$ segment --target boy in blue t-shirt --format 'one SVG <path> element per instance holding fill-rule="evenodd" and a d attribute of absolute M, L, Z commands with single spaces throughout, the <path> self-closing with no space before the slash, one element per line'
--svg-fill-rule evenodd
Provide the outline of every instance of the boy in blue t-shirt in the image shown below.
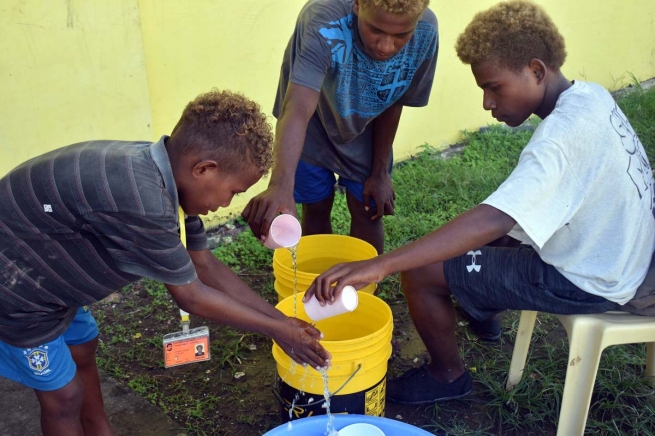
<path fill-rule="evenodd" d="M 393 214 L 395 196 L 391 181 L 392 147 L 403 106 L 421 107 L 427 105 L 435 71 L 438 48 L 437 19 L 427 7 L 430 0 L 311 0 L 302 8 L 284 56 L 274 111 L 278 119 L 274 150 L 275 160 L 268 189 L 250 201 L 243 214 L 257 238 L 267 235 L 270 223 L 279 212 L 296 214 L 296 203 L 302 204 L 302 226 L 304 235 L 332 233 L 330 215 L 334 198 L 335 173 L 339 175 L 339 184 L 346 188 L 348 207 L 352 218 L 350 234 L 371 243 L 381 254 L 384 243 L 382 216 Z"/>

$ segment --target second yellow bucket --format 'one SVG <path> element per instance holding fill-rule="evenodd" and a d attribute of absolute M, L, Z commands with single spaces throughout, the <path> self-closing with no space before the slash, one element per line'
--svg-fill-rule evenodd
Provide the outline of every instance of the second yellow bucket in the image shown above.
<path fill-rule="evenodd" d="M 340 235 L 312 235 L 301 237 L 297 251 L 297 292 L 305 292 L 317 276 L 331 267 L 340 263 L 371 259 L 377 256 L 377 251 L 372 245 L 362 240 L 353 237 Z M 278 302 L 287 297 L 293 295 L 294 287 L 294 274 L 291 254 L 288 249 L 280 248 L 275 251 L 273 258 L 273 268 L 275 279 L 274 287 L 278 295 Z M 373 294 L 376 288 L 375 283 L 359 290 L 366 293 Z"/>
<path fill-rule="evenodd" d="M 322 320 L 316 323 L 316 327 L 325 335 L 321 343 L 332 355 L 331 366 L 327 371 L 332 413 L 348 413 L 384 416 L 385 405 L 387 363 L 392 351 L 391 343 L 393 327 L 393 316 L 390 308 L 384 301 L 373 295 L 359 294 L 359 306 L 355 311 Z M 312 368 L 303 368 L 292 361 L 275 342 L 272 351 L 276 363 L 278 378 L 274 392 L 280 403 L 281 417 L 284 421 L 326 413 L 323 407 L 324 382 L 320 373 Z M 276 306 L 284 315 L 292 316 L 294 311 L 294 299 L 291 295 Z M 302 302 L 304 294 L 299 293 L 296 302 L 298 318 L 310 322 Z"/>

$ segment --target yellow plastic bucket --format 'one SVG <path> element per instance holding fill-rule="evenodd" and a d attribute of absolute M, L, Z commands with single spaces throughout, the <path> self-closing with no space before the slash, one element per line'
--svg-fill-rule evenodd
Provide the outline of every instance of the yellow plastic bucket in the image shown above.
<path fill-rule="evenodd" d="M 387 366 L 392 350 L 391 344 L 393 325 L 393 318 L 391 310 L 385 302 L 372 295 L 360 292 L 358 308 L 354 311 L 319 321 L 316 326 L 325 336 L 321 343 L 332 355 L 331 366 L 328 370 L 328 390 L 335 395 L 331 399 L 331 413 L 352 413 L 376 416 L 384 416 Z M 274 391 L 280 402 L 282 419 L 288 420 L 290 413 L 293 419 L 326 413 L 323 404 L 324 384 L 321 373 L 312 368 L 305 368 L 292 362 L 290 358 L 274 343 L 272 353 L 277 365 L 277 383 Z M 286 315 L 293 316 L 293 295 L 279 303 L 276 307 Z M 306 321 L 311 322 L 306 313 L 302 302 L 303 292 L 297 295 L 297 317 Z"/>
<path fill-rule="evenodd" d="M 338 235 L 312 235 L 301 237 L 297 251 L 297 292 L 305 292 L 317 276 L 331 267 L 339 263 L 370 259 L 377 256 L 377 251 L 373 246 L 362 240 L 348 236 Z M 293 295 L 294 285 L 294 274 L 291 253 L 288 249 L 280 248 L 275 251 L 273 258 L 273 268 L 275 279 L 274 287 L 278 295 L 278 301 L 281 301 L 287 297 Z M 376 288 L 375 283 L 359 290 L 372 295 Z"/>

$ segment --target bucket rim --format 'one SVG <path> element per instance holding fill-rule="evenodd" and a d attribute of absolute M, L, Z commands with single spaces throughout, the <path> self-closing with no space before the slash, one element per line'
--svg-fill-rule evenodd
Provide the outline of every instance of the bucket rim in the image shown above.
<path fill-rule="evenodd" d="M 285 299 L 293 295 L 293 291 L 291 288 L 285 295 L 281 288 L 290 289 L 284 285 L 283 281 L 280 281 L 279 277 L 276 277 L 273 284 L 274 290 L 278 296 L 278 300 L 277 304 L 281 303 Z M 358 292 L 365 293 L 373 296 L 377 288 L 377 283 L 372 283 L 356 291 Z M 304 284 L 298 283 L 298 287 L 304 287 Z M 302 293 L 306 292 L 306 290 L 298 291 L 298 293 Z M 279 298 L 282 297 L 282 299 Z"/>
<path fill-rule="evenodd" d="M 373 336 L 379 336 L 389 329 L 393 332 L 393 314 L 389 305 L 380 298 L 372 294 L 358 291 L 358 297 L 366 299 L 374 299 L 381 303 L 387 319 L 379 329 L 367 335 L 353 339 L 333 341 L 327 340 L 321 340 L 321 343 L 331 344 L 333 343 L 352 344 L 356 344 L 360 342 L 368 342 Z M 286 300 L 295 297 L 292 295 L 286 297 L 275 305 L 275 308 L 279 310 L 279 306 L 285 303 Z M 301 304 L 305 292 L 298 292 L 296 297 Z M 360 299 L 360 306 L 362 302 Z"/>
<path fill-rule="evenodd" d="M 301 237 L 298 245 L 304 241 L 310 241 L 324 239 L 349 241 L 360 246 L 363 251 L 370 251 L 372 258 L 378 255 L 377 251 L 374 246 L 367 242 L 358 238 L 346 235 L 328 234 L 317 234 L 313 235 L 307 235 Z M 284 248 L 278 248 L 273 254 L 273 261 L 272 261 L 274 270 L 276 270 L 276 265 L 282 271 L 293 271 L 293 269 L 280 261 L 280 256 L 284 253 L 290 253 L 288 249 Z M 316 277 L 319 274 L 307 273 L 309 272 L 297 271 L 300 273 Z"/>

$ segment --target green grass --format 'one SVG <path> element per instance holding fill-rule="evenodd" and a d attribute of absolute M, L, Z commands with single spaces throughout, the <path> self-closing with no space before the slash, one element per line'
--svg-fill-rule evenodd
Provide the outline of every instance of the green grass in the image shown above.
<path fill-rule="evenodd" d="M 146 280 L 125 290 L 127 297 L 122 308 L 129 316 L 117 322 L 109 308 L 96 312 L 103 338 L 98 355 L 99 365 L 183 424 L 191 434 L 219 434 L 221 423 L 214 412 L 222 404 L 241 401 L 247 393 L 262 387 L 232 383 L 232 374 L 250 352 L 246 344 L 270 344 L 267 339 L 224 328 L 212 332 L 212 374 L 190 374 L 191 369 L 177 370 L 171 375 L 162 369 L 161 335 L 175 329 L 176 307 L 161 284 Z M 463 357 L 478 383 L 476 397 L 468 401 L 468 408 L 450 402 L 425 408 L 426 429 L 438 434 L 463 435 L 517 434 L 540 435 L 557 424 L 568 355 L 566 334 L 554 317 L 540 314 L 536 324 L 524 378 L 512 392 L 506 392 L 504 388 L 518 323 L 518 313 L 509 313 L 505 318 L 501 346 L 486 346 L 467 333 L 461 333 L 460 346 Z M 497 188 L 516 165 L 520 152 L 531 137 L 531 131 L 493 125 L 481 132 L 464 132 L 464 152 L 447 159 L 426 144 L 420 154 L 395 166 L 393 177 L 397 198 L 395 215 L 384 218 L 386 233 L 385 249 L 390 250 L 417 239 L 477 204 Z M 587 424 L 587 433 L 603 435 L 655 435 L 655 402 L 652 389 L 642 376 L 645 360 L 643 344 L 611 347 L 603 352 Z M 248 230 L 234 237 L 234 241 L 215 250 L 215 255 L 246 279 L 272 303 L 276 297 L 272 287 L 271 253 Z M 655 160 L 655 89 L 646 92 L 637 86 L 635 91 L 622 98 L 619 103 L 639 136 L 653 164 Z M 337 194 L 332 214 L 334 233 L 348 234 L 350 220 L 344 194 Z M 391 303 L 403 301 L 398 276 L 391 276 L 381 283 L 378 295 Z M 257 420 L 253 414 L 238 412 L 231 421 L 253 426 Z M 142 327 L 141 321 L 161 325 L 138 340 L 133 337 Z M 148 366 L 155 367 L 154 376 L 145 371 Z M 535 127 L 539 120 L 531 120 L 530 126 Z"/>
<path fill-rule="evenodd" d="M 385 249 L 389 250 L 407 243 L 435 229 L 486 198 L 509 174 L 516 164 L 521 150 L 531 135 L 529 131 L 514 132 L 499 125 L 494 125 L 484 132 L 465 132 L 464 141 L 468 144 L 461 155 L 447 160 L 443 159 L 429 147 L 425 147 L 425 151 L 415 158 L 398 164 L 393 175 L 395 188 L 397 195 L 395 216 L 385 217 L 386 244 Z"/>
<path fill-rule="evenodd" d="M 654 167 L 655 159 L 655 88 L 652 88 L 648 91 L 644 91 L 638 81 L 633 77 L 633 84 L 636 90 L 618 101 L 618 103 L 622 110 L 626 115 L 645 148 L 646 152 L 650 159 L 651 167 Z"/>
<path fill-rule="evenodd" d="M 222 245 L 214 250 L 214 254 L 224 263 L 237 272 L 244 271 L 260 270 L 270 266 L 272 261 L 272 251 L 259 242 L 255 236 L 249 231 L 241 233 L 235 237 L 232 243 Z"/>

